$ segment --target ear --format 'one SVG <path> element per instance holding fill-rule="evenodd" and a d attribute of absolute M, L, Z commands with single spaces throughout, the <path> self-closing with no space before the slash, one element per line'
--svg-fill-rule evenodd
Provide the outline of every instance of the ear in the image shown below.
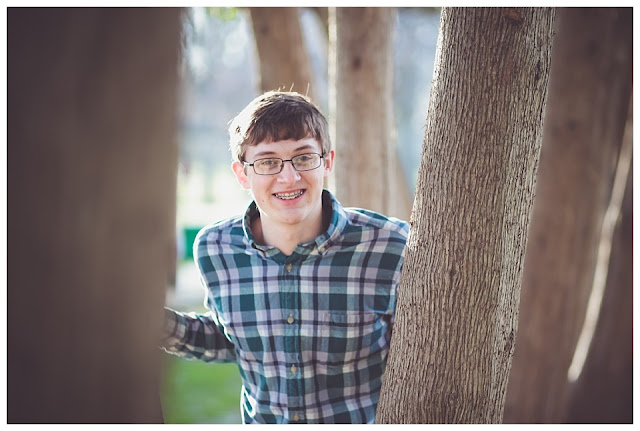
<path fill-rule="evenodd" d="M 330 173 L 331 173 L 333 168 L 335 155 L 335 151 L 334 150 L 330 150 L 324 157 L 325 165 L 324 177 L 328 177 Z"/>
<path fill-rule="evenodd" d="M 232 169 L 235 175 L 237 180 L 244 189 L 250 189 L 249 182 L 245 170 L 245 165 L 237 161 L 232 162 Z"/>

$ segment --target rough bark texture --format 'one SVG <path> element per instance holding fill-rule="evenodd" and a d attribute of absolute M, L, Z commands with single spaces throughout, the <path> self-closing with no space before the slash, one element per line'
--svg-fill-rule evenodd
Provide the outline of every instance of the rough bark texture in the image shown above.
<path fill-rule="evenodd" d="M 629 169 L 622 203 L 614 232 L 611 241 L 611 251 L 608 268 L 606 284 L 597 323 L 590 346 L 587 357 L 578 380 L 570 386 L 566 421 L 570 423 L 633 423 L 633 177 L 631 157 L 633 118 L 629 114 L 623 146 L 620 164 L 619 169 Z"/>
<path fill-rule="evenodd" d="M 501 421 L 507 380 L 513 352 L 522 269 L 541 141 L 555 9 L 542 8 L 443 8 L 424 144 L 412 217 L 412 229 L 408 243 L 389 358 L 377 414 L 378 423 L 496 423 Z"/>
<path fill-rule="evenodd" d="M 260 79 L 262 91 L 279 90 L 292 90 L 307 95 L 313 99 L 316 90 L 313 85 L 310 62 L 305 48 L 300 24 L 298 8 L 294 7 L 275 8 L 271 7 L 251 7 L 250 12 L 252 25 L 260 62 Z"/>
<path fill-rule="evenodd" d="M 373 8 L 336 8 L 336 31 L 335 116 L 336 126 L 335 139 L 337 156 L 335 167 L 336 195 L 344 205 L 362 207 L 406 219 L 410 212 L 410 206 L 400 207 L 394 195 L 409 194 L 409 187 L 403 182 L 399 184 L 393 129 L 394 125 L 393 110 L 393 37 L 396 14 L 395 8 Z"/>
<path fill-rule="evenodd" d="M 523 278 L 519 327 L 513 364 L 507 395 L 504 421 L 520 423 L 562 422 L 567 375 L 584 319 L 586 307 L 592 285 L 604 213 L 608 205 L 626 118 L 632 81 L 632 9 L 567 8 L 559 9 L 554 43 L 549 94 L 539 175 Z"/>
<path fill-rule="evenodd" d="M 157 348 L 175 224 L 175 191 L 177 150 L 174 138 L 180 20 L 180 9 L 13 9 L 8 10 L 8 286 L 7 413 L 9 422 L 47 423 L 162 422 L 158 386 L 161 358 Z"/>

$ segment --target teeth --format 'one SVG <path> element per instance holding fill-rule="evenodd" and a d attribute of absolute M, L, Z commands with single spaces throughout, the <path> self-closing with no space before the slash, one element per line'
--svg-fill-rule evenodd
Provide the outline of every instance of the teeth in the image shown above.
<path fill-rule="evenodd" d="M 304 191 L 303 190 L 299 190 L 299 191 L 291 193 L 278 193 L 274 194 L 277 198 L 287 200 L 294 199 L 298 197 L 304 193 Z"/>

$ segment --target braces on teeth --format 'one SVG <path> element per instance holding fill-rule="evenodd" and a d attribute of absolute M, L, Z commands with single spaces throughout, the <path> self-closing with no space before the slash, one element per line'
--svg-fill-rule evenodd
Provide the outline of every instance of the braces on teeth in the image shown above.
<path fill-rule="evenodd" d="M 292 199 L 296 198 L 301 195 L 302 195 L 304 191 L 297 191 L 299 192 L 292 193 L 280 194 L 276 193 L 275 196 L 281 199 Z"/>

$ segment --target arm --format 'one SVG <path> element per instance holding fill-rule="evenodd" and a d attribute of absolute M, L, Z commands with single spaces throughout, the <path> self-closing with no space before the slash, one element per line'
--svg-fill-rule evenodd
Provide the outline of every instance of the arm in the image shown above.
<path fill-rule="evenodd" d="M 226 338 L 218 325 L 216 316 L 210 312 L 205 314 L 183 313 L 165 307 L 165 320 L 161 347 L 167 352 L 189 359 L 198 359 L 208 362 L 235 362 L 236 358 L 234 345 Z"/>

